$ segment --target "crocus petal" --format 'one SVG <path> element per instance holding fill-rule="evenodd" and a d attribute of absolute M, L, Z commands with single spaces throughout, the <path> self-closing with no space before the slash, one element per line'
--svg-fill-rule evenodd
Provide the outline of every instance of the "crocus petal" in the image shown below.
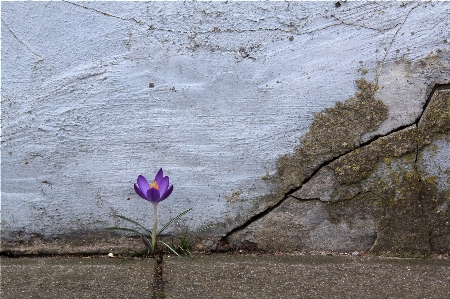
<path fill-rule="evenodd" d="M 136 193 L 142 198 L 147 200 L 147 198 L 145 194 L 141 191 L 137 185 L 138 184 L 134 184 L 134 188 Z"/>
<path fill-rule="evenodd" d="M 154 188 L 150 188 L 147 192 L 147 200 L 153 203 L 159 203 L 157 202 L 161 201 L 160 199 L 160 194 L 158 190 Z"/>
<path fill-rule="evenodd" d="M 162 194 L 166 192 L 169 185 L 169 177 L 167 176 L 165 177 L 160 181 L 159 185 L 159 189 L 158 189 L 161 195 Z"/>
<path fill-rule="evenodd" d="M 173 185 L 163 194 L 162 195 L 160 199 L 160 201 L 164 200 L 165 199 L 172 193 L 173 189 Z"/>
<path fill-rule="evenodd" d="M 163 178 L 163 172 L 162 168 L 161 168 L 156 175 L 154 181 L 156 181 L 159 186 L 160 184 L 160 183 Z"/>
<path fill-rule="evenodd" d="M 141 175 L 139 175 L 137 179 L 137 183 L 139 187 L 139 188 L 143 194 L 147 194 L 147 193 L 150 188 L 149 184 L 145 177 Z"/>

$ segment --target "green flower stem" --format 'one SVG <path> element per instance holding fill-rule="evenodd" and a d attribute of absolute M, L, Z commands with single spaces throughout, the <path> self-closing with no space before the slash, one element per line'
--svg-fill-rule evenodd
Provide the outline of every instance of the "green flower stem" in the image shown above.
<path fill-rule="evenodd" d="M 155 204 L 153 204 L 154 218 L 154 223 L 152 233 L 152 245 L 153 251 L 156 251 L 156 244 L 157 226 L 157 203 Z"/>

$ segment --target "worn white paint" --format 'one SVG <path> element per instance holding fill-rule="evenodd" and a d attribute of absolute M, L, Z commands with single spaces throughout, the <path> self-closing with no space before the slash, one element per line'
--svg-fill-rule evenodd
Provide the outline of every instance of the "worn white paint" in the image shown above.
<path fill-rule="evenodd" d="M 281 155 L 291 153 L 310 124 L 315 113 L 351 97 L 357 91 L 354 81 L 363 75 L 368 81 L 377 80 L 381 88 L 377 94 L 390 108 L 390 115 L 377 132 L 367 135 L 366 139 L 415 120 L 421 111 L 430 84 L 449 82 L 448 69 L 445 65 L 426 75 L 404 67 L 403 61 L 415 62 L 437 51 L 449 51 L 448 35 L 450 3 L 382 2 L 344 3 L 338 8 L 331 2 L 66 2 L 2 2 L 2 238 L 15 239 L 18 233 L 51 235 L 100 229 L 113 223 L 111 213 L 118 212 L 151 225 L 151 206 L 134 194 L 133 183 L 139 173 L 151 178 L 161 166 L 174 184 L 174 192 L 159 208 L 162 223 L 191 206 L 195 209 L 183 219 L 191 229 L 216 221 L 227 223 L 222 232 L 226 232 L 265 207 L 264 202 L 258 208 L 258 199 L 271 189 L 261 177 L 276 172 L 276 162 Z M 240 197 L 226 201 L 234 193 Z M 448 144 L 442 150 L 449 151 Z"/>

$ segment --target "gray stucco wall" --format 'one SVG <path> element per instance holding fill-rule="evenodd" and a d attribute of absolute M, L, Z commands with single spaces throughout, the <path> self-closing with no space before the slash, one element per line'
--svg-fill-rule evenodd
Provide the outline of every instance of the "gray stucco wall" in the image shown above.
<path fill-rule="evenodd" d="M 435 84 L 450 84 L 449 41 L 450 4 L 443 2 L 436 3 L 400 2 L 341 3 L 340 7 L 333 2 L 73 2 L 2 2 L 2 80 L 1 211 L 2 239 L 14 241 L 36 235 L 48 237 L 98 231 L 115 223 L 111 215 L 116 212 L 151 225 L 151 205 L 134 194 L 133 185 L 139 173 L 151 178 L 161 166 L 174 184 L 174 192 L 159 208 L 161 224 L 191 206 L 194 210 L 178 223 L 179 230 L 186 225 L 192 230 L 218 221 L 223 224 L 212 232 L 217 237 L 227 234 L 278 203 L 308 180 L 323 162 L 337 157 L 373 139 L 417 122 Z M 359 89 L 355 82 L 362 78 L 376 86 L 374 97 L 386 107 L 386 115 L 359 135 L 346 151 L 327 154 L 310 163 L 303 179 L 280 189 L 279 162 L 284 155 L 293 155 L 310 128 L 317 113 L 351 99 Z M 440 190 L 449 190 L 448 176 L 436 174 L 432 163 L 443 163 L 450 154 L 449 142 L 440 138 L 437 154 L 427 151 L 423 154 L 434 157 L 424 168 L 437 178 Z M 374 231 L 376 226 L 368 226 L 361 229 Z M 314 214 L 314 206 L 304 208 Z"/>

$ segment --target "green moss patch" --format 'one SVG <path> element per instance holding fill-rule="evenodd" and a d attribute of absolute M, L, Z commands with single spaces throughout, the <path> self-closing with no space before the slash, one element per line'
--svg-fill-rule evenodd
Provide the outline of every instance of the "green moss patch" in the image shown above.
<path fill-rule="evenodd" d="M 283 182 L 283 189 L 290 189 L 299 187 L 307 177 L 311 175 L 322 163 L 359 147 L 361 138 L 365 134 L 374 130 L 388 117 L 388 108 L 382 101 L 375 99 L 374 95 L 377 88 L 375 84 L 367 82 L 364 78 L 356 81 L 359 90 L 353 98 L 341 103 L 337 103 L 335 107 L 326 109 L 321 113 L 317 114 L 311 126 L 310 130 L 301 141 L 300 146 L 296 148 L 294 155 L 287 155 L 279 159 L 278 170 L 278 174 L 281 178 Z"/>

